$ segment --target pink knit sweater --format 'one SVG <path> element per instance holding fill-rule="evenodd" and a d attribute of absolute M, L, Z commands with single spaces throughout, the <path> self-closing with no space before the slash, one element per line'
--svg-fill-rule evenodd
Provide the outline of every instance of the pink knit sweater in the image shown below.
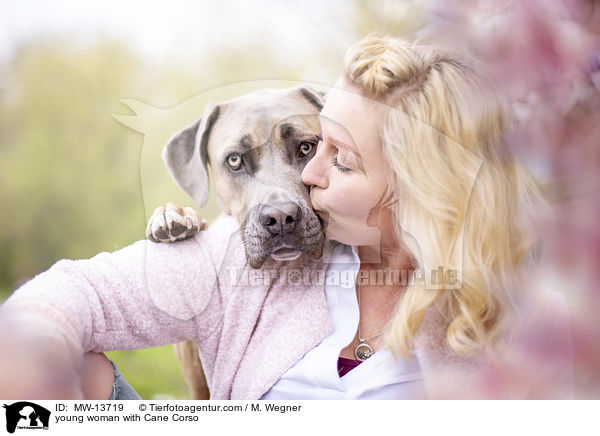
<path fill-rule="evenodd" d="M 30 335 L 48 338 L 59 352 L 76 357 L 87 351 L 103 351 L 152 347 L 190 339 L 197 342 L 211 393 L 213 399 L 258 399 L 297 361 L 331 332 L 333 327 L 327 311 L 324 286 L 315 276 L 327 268 L 327 250 L 323 259 L 314 260 L 303 257 L 293 262 L 279 263 L 269 260 L 258 273 L 247 265 L 237 223 L 230 217 L 223 217 L 192 239 L 174 244 L 157 244 L 143 240 L 112 253 L 101 253 L 89 260 L 62 260 L 18 289 L 0 309 L 3 319 Z M 521 336 L 503 361 L 492 363 L 457 355 L 446 345 L 444 313 L 436 306 L 429 309 L 416 337 L 414 351 L 419 360 L 425 383 L 432 398 L 567 398 L 571 397 L 572 373 L 570 335 L 566 305 L 562 297 L 553 292 L 546 297 L 538 315 L 524 318 Z"/>

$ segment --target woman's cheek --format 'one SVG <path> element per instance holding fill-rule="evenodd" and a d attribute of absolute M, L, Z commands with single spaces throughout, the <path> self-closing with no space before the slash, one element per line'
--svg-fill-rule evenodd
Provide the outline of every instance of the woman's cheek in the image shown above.
<path fill-rule="evenodd" d="M 329 187 L 323 192 L 324 195 L 318 199 L 321 207 L 329 213 L 331 219 L 341 223 L 361 224 L 366 225 L 366 221 L 370 210 L 376 206 L 377 199 L 373 192 L 372 181 L 367 180 L 361 175 L 356 175 L 340 174 L 339 176 L 330 179 Z M 356 220 L 365 221 L 361 223 Z"/>
<path fill-rule="evenodd" d="M 331 199 L 330 203 L 331 207 L 328 209 L 330 222 L 332 229 L 337 228 L 346 232 L 365 231 L 368 226 L 367 222 L 371 208 L 372 208 L 365 199 L 364 192 L 353 192 L 343 196 L 337 196 Z"/>

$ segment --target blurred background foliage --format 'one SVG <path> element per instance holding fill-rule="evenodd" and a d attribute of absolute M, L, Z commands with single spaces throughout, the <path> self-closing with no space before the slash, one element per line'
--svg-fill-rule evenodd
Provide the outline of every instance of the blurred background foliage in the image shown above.
<path fill-rule="evenodd" d="M 32 41 L 17 52 L 10 65 L 10 87 L 2 94 L 0 128 L 2 133 L 0 169 L 0 202 L 4 211 L 0 216 L 0 239 L 3 249 L 0 253 L 0 287 L 9 288 L 45 269 L 58 259 L 88 257 L 101 250 L 112 250 L 143 237 L 144 219 L 139 186 L 139 174 L 136 168 L 141 148 L 139 136 L 117 124 L 110 114 L 121 110 L 119 100 L 141 65 L 127 50 L 115 43 L 102 42 L 84 49 L 69 47 L 68 42 L 48 44 Z"/>
<path fill-rule="evenodd" d="M 344 52 L 350 43 L 367 33 L 376 31 L 408 36 L 418 27 L 419 8 L 412 3 L 349 1 L 339 13 L 334 4 L 325 20 L 327 27 L 313 25 L 311 13 L 301 13 L 307 8 L 289 1 L 279 13 L 294 14 L 301 25 L 287 30 L 296 34 L 297 56 L 283 57 L 276 38 L 282 27 L 270 28 L 268 16 L 232 41 L 224 36 L 231 28 L 219 29 L 194 52 L 183 53 L 181 58 L 149 55 L 126 38 L 110 33 L 89 36 L 80 30 L 61 29 L 45 31 L 33 30 L 14 44 L 0 67 L 0 257 L 0 302 L 22 283 L 48 268 L 60 258 L 88 258 L 101 251 L 113 251 L 144 237 L 148 212 L 169 200 L 193 206 L 193 202 L 163 175 L 153 183 L 153 172 L 160 163 L 160 149 L 171 133 L 190 124 L 184 120 L 167 123 L 150 148 L 152 164 L 145 168 L 149 180 L 142 193 L 140 166 L 143 151 L 144 135 L 119 123 L 112 114 L 133 114 L 120 100 L 134 99 L 157 111 L 175 106 L 211 89 L 239 82 L 271 79 L 313 82 L 332 85 L 340 74 Z M 172 349 L 168 346 L 147 350 L 108 352 L 143 398 L 189 398 Z M 338 44 L 323 43 L 306 51 L 302 32 L 312 32 L 311 38 L 326 40 L 327 32 L 337 33 Z M 239 4 L 225 1 L 214 20 L 225 20 Z M 201 214 L 210 220 L 220 213 L 213 198 Z M 270 13 L 270 2 L 262 2 L 256 6 L 260 15 Z M 195 7 L 195 13 L 203 13 L 204 1 Z M 6 11 L 5 18 L 20 11 Z M 177 32 L 176 27 L 161 30 Z"/>

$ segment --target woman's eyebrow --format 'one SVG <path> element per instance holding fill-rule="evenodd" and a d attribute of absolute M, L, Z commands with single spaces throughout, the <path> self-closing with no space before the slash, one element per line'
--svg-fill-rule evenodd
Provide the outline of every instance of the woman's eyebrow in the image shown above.
<path fill-rule="evenodd" d="M 328 135 L 323 138 L 325 139 L 333 144 L 338 148 L 339 148 L 343 149 L 355 155 L 358 159 L 359 157 L 356 151 L 349 145 L 339 140 Z"/>
<path fill-rule="evenodd" d="M 357 169 L 366 174 L 365 168 L 361 158 L 357 150 L 356 150 L 351 146 L 344 142 L 331 137 L 332 136 L 326 136 L 326 140 L 331 143 L 336 147 L 353 155 L 356 159 Z"/>

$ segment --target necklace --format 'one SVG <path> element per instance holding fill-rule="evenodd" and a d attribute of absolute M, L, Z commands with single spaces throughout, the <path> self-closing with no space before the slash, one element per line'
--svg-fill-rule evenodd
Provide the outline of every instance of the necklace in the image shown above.
<path fill-rule="evenodd" d="M 357 360 L 364 361 L 373 355 L 373 349 L 366 341 L 382 335 L 384 331 L 379 332 L 381 333 L 364 338 L 361 336 L 360 327 L 360 281 L 358 284 L 358 297 L 359 317 L 358 334 L 360 343 L 357 346 L 354 351 L 355 356 Z"/>

